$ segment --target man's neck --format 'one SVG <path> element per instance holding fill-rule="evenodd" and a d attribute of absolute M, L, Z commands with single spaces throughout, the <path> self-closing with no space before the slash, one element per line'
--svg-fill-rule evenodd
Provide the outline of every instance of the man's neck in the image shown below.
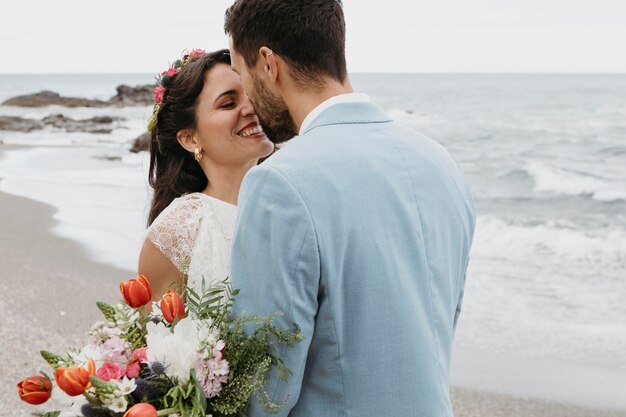
<path fill-rule="evenodd" d="M 289 110 L 295 124 L 296 132 L 300 130 L 302 123 L 309 113 L 326 100 L 338 95 L 352 93 L 353 89 L 348 78 L 343 84 L 336 81 L 329 82 L 326 87 L 319 91 L 313 91 L 297 89 L 292 89 L 284 94 L 283 98 Z"/>

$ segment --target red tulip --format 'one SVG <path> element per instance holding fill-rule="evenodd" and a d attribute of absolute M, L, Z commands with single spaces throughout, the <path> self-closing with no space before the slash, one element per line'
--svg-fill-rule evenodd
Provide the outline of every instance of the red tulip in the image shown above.
<path fill-rule="evenodd" d="M 176 319 L 180 320 L 184 318 L 185 307 L 180 297 L 176 291 L 168 290 L 164 295 L 161 300 L 160 305 L 161 310 L 164 317 L 169 323 L 173 323 Z"/>
<path fill-rule="evenodd" d="M 47 377 L 38 375 L 33 375 L 19 382 L 17 385 L 18 392 L 21 400 L 33 405 L 37 405 L 45 403 L 51 396 L 52 384 L 50 380 Z"/>
<path fill-rule="evenodd" d="M 143 275 L 138 275 L 136 278 L 132 278 L 125 282 L 120 283 L 120 291 L 121 291 L 125 301 L 130 307 L 137 308 L 141 307 L 149 303 L 152 297 L 152 293 L 150 284 L 147 278 Z"/>
<path fill-rule="evenodd" d="M 90 375 L 95 375 L 95 364 L 93 360 L 89 359 L 87 369 L 80 367 L 72 367 L 66 368 L 60 367 L 55 370 L 55 379 L 59 388 L 71 396 L 75 396 L 83 394 L 83 393 L 92 386 L 89 379 Z"/>
<path fill-rule="evenodd" d="M 157 417 L 157 411 L 155 407 L 148 403 L 139 403 L 136 404 L 126 411 L 123 417 Z"/>

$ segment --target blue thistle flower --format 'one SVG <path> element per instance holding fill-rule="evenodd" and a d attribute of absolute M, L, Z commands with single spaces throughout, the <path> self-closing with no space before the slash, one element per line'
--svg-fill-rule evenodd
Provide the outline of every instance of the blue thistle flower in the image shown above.
<path fill-rule="evenodd" d="M 131 394 L 133 398 L 136 402 L 145 402 L 156 399 L 160 396 L 159 390 L 154 387 L 150 384 L 144 379 L 139 378 L 135 380 L 136 386 L 135 390 Z"/>
<path fill-rule="evenodd" d="M 158 375 L 164 375 L 165 373 L 165 366 L 162 362 L 155 361 L 150 364 L 150 367 L 153 374 Z"/>
<path fill-rule="evenodd" d="M 173 68 L 177 68 L 177 69 L 181 67 L 182 65 L 182 61 L 179 59 L 178 59 L 172 64 Z"/>
<path fill-rule="evenodd" d="M 88 403 L 81 405 L 81 412 L 84 417 L 101 417 L 108 416 L 106 412 L 89 403 Z"/>

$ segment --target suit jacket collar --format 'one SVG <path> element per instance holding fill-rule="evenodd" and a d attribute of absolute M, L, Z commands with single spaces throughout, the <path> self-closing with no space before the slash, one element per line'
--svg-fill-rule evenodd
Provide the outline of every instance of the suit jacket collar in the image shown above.
<path fill-rule="evenodd" d="M 355 124 L 378 123 L 390 122 L 392 120 L 379 106 L 372 102 L 350 102 L 348 103 L 338 103 L 326 109 L 315 118 L 302 134 L 303 135 L 316 128 L 322 126 L 345 124 Z"/>

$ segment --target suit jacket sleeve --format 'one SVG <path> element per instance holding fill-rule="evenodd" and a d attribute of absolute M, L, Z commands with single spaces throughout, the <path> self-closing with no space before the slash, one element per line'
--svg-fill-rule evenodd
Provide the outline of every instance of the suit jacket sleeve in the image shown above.
<path fill-rule="evenodd" d="M 231 258 L 231 280 L 234 288 L 242 290 L 235 301 L 234 313 L 267 314 L 282 312 L 282 316 L 277 319 L 276 324 L 289 329 L 294 322 L 300 326 L 305 339 L 292 348 L 282 347 L 278 354 L 293 374 L 286 383 L 273 376 L 265 387 L 271 399 L 276 402 L 288 399 L 288 404 L 282 408 L 279 416 L 286 416 L 297 401 L 300 393 L 308 350 L 314 330 L 320 274 L 320 261 L 315 229 L 308 209 L 302 197 L 286 177 L 275 168 L 262 165 L 252 169 L 245 177 L 238 199 L 239 211 Z M 249 412 L 249 417 L 266 416 L 261 406 L 253 400 Z"/>

